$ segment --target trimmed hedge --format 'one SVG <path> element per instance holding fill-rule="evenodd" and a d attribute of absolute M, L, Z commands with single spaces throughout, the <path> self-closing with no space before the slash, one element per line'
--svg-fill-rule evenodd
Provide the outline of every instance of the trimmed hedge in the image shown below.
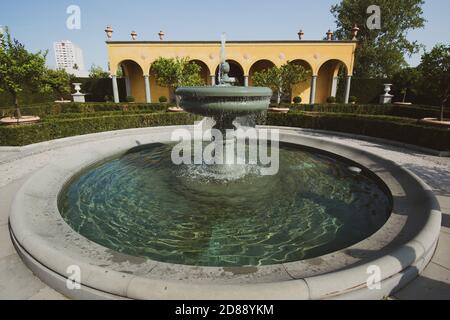
<path fill-rule="evenodd" d="M 120 111 L 127 112 L 146 111 L 151 112 L 166 111 L 169 105 L 157 103 L 152 104 L 132 103 L 122 103 L 118 104 L 112 103 L 45 103 L 28 107 L 21 107 L 22 115 L 31 115 L 38 116 L 42 118 L 46 116 L 63 114 L 68 113 L 84 113 L 107 112 Z M 0 114 L 3 116 L 11 115 L 14 113 L 14 109 L 10 108 L 8 109 L 1 109 Z"/>
<path fill-rule="evenodd" d="M 291 107 L 291 111 L 323 112 L 330 113 L 339 113 L 369 115 L 384 115 L 389 116 L 410 118 L 416 120 L 430 117 L 435 118 L 440 117 L 440 109 L 437 107 L 423 106 L 419 105 L 403 106 L 395 105 L 391 104 L 387 105 L 342 104 L 324 104 L 318 105 L 295 105 Z M 445 117 L 450 117 L 450 109 L 445 112 Z"/>
<path fill-rule="evenodd" d="M 332 131 L 348 133 L 386 139 L 419 146 L 441 151 L 446 151 L 450 150 L 450 131 L 442 128 L 424 126 L 417 124 L 417 121 L 411 119 L 385 116 L 362 115 L 350 114 L 328 113 L 311 113 L 298 112 L 289 114 L 268 113 L 267 124 L 272 125 Z"/>
<path fill-rule="evenodd" d="M 0 146 L 21 146 L 46 141 L 67 137 L 93 133 L 135 128 L 163 126 L 192 124 L 201 118 L 187 113 L 155 113 L 153 114 L 120 115 L 96 117 L 45 121 L 34 125 L 16 126 L 6 126 L 0 127 Z"/>

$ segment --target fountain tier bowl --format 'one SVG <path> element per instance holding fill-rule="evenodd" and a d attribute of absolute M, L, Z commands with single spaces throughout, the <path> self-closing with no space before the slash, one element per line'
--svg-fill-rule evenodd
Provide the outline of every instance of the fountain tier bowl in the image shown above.
<path fill-rule="evenodd" d="M 209 87 L 181 87 L 176 90 L 176 94 L 180 107 L 188 112 L 204 116 L 211 116 L 222 115 L 227 113 L 231 113 L 236 116 L 247 115 L 265 111 L 268 109 L 272 95 L 272 90 L 268 88 L 258 87 L 245 87 L 223 86 L 211 86 Z"/>

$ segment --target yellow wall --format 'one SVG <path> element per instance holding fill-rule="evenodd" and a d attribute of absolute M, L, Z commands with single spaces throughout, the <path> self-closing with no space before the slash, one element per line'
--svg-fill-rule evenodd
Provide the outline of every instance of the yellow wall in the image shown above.
<path fill-rule="evenodd" d="M 260 60 L 269 60 L 279 67 L 289 61 L 302 60 L 311 67 L 312 74 L 318 75 L 317 99 L 318 103 L 324 102 L 331 92 L 331 83 L 332 75 L 336 70 L 326 62 L 332 60 L 341 61 L 346 67 L 350 76 L 353 72 L 354 55 L 357 42 L 320 41 L 295 41 L 277 42 L 229 42 L 226 49 L 227 59 L 236 61 L 241 65 L 245 75 L 249 75 L 251 67 Z M 213 75 L 220 62 L 220 42 L 132 42 L 127 42 L 107 42 L 111 74 L 116 74 L 118 67 L 123 61 L 131 60 L 137 63 L 143 71 L 133 67 L 133 72 L 144 72 L 131 78 L 136 79 L 131 82 L 132 91 L 137 101 L 141 102 L 145 101 L 145 92 L 143 74 L 149 74 L 153 61 L 160 57 L 188 57 L 192 60 L 202 61 Z M 293 96 L 301 94 L 304 103 L 309 103 L 310 85 L 310 80 L 295 87 Z M 151 78 L 152 101 L 156 103 L 161 95 L 169 96 L 166 88 L 157 87 L 155 81 Z"/>
<path fill-rule="evenodd" d="M 121 64 L 125 70 L 125 75 L 130 79 L 130 83 L 131 95 L 135 98 L 136 102 L 146 102 L 145 93 L 145 85 L 143 72 L 140 66 L 132 61 L 126 61 Z"/>

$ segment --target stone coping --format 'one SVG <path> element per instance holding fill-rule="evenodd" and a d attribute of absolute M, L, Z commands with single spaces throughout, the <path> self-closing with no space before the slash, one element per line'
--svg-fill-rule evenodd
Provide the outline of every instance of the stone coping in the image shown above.
<path fill-rule="evenodd" d="M 118 253 L 88 240 L 69 227 L 59 213 L 57 203 L 59 193 L 65 184 L 80 171 L 104 159 L 124 152 L 138 145 L 170 141 L 171 134 L 176 127 L 161 127 L 120 131 L 63 139 L 67 142 L 71 139 L 77 142 L 64 144 L 57 141 L 46 143 L 34 148 L 34 152 L 59 149 L 66 157 L 56 163 L 50 159 L 48 165 L 36 172 L 22 187 L 15 197 L 10 213 L 10 228 L 14 244 L 26 264 L 47 284 L 69 297 L 80 299 L 107 298 L 120 299 L 297 299 L 365 298 L 380 299 L 399 289 L 421 272 L 431 258 L 439 236 L 441 221 L 441 213 L 436 199 L 428 186 L 410 172 L 376 155 L 336 143 L 302 135 L 293 129 L 283 128 L 280 133 L 280 141 L 323 150 L 359 163 L 361 168 L 371 170 L 391 191 L 393 202 L 393 212 L 386 224 L 375 234 L 351 247 L 320 257 L 302 261 L 269 266 L 232 268 L 196 267 L 164 263 Z M 68 268 L 75 265 L 81 269 L 82 290 L 68 290 L 65 284 Z M 381 269 L 381 290 L 369 290 L 366 283 L 369 276 L 368 267 L 374 265 Z"/>

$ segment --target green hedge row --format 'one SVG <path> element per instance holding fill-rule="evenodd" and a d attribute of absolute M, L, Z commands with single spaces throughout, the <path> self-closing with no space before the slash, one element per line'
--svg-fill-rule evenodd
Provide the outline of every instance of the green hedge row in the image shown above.
<path fill-rule="evenodd" d="M 354 104 L 356 105 L 348 104 L 318 104 L 316 105 L 296 105 L 290 108 L 294 111 L 321 112 L 332 113 L 336 113 L 376 115 L 382 115 L 415 119 L 421 119 L 430 117 L 435 118 L 440 117 L 440 109 L 437 107 L 433 107 L 420 105 L 402 106 L 392 104 L 386 105 L 376 105 Z M 450 117 L 450 110 L 446 110 L 445 117 Z"/>
<path fill-rule="evenodd" d="M 151 112 L 162 111 L 166 111 L 169 105 L 156 103 L 152 104 L 128 103 L 114 104 L 116 103 L 45 103 L 27 107 L 22 107 L 21 111 L 23 115 L 33 115 L 41 117 L 52 115 L 56 115 L 68 113 L 85 113 L 106 112 L 121 111 L 125 112 L 130 111 L 147 111 Z M 0 112 L 2 116 L 12 115 L 14 113 L 14 109 L 10 108 L 8 109 L 1 109 Z"/>
<path fill-rule="evenodd" d="M 21 126 L 6 126 L 0 127 L 0 146 L 21 146 L 55 139 L 86 134 L 133 128 L 164 126 L 192 124 L 196 120 L 200 120 L 196 116 L 186 113 L 154 113 L 152 114 L 119 115 L 85 118 L 44 121 L 38 124 Z"/>
<path fill-rule="evenodd" d="M 428 148 L 441 151 L 446 151 L 450 150 L 450 131 L 443 128 L 423 126 L 416 123 L 418 122 L 412 119 L 384 116 L 364 115 L 329 113 L 310 113 L 296 112 L 285 114 L 269 113 L 267 120 L 268 125 L 295 127 L 320 130 L 334 131 L 368 136 L 396 141 Z"/>

